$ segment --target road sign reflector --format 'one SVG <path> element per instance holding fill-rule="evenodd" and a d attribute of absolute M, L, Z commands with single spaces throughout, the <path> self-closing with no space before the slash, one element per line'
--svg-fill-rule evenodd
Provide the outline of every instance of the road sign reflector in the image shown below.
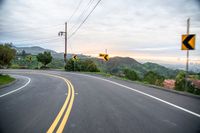
<path fill-rule="evenodd" d="M 109 55 L 107 54 L 105 54 L 104 59 L 106 61 L 110 60 L 109 59 Z"/>
<path fill-rule="evenodd" d="M 189 35 L 186 34 L 184 35 L 182 35 L 182 48 L 180 49 L 185 50 L 194 50 L 195 48 L 195 34 L 187 34 Z"/>

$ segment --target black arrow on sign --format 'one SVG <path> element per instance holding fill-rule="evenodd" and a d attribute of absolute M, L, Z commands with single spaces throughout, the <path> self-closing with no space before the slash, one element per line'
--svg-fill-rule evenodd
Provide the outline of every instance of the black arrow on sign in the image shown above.
<path fill-rule="evenodd" d="M 189 35 L 184 39 L 183 43 L 187 48 L 188 49 L 194 49 L 194 48 L 190 46 L 189 41 L 195 36 L 193 35 Z"/>
<path fill-rule="evenodd" d="M 77 55 L 75 55 L 72 57 L 76 60 L 77 59 Z"/>
<path fill-rule="evenodd" d="M 108 55 L 105 55 L 104 58 L 107 62 L 109 59 L 108 60 Z"/>

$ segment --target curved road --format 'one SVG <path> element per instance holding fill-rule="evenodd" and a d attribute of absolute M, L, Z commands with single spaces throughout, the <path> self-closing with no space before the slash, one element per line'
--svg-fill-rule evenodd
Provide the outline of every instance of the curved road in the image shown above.
<path fill-rule="evenodd" d="M 181 95 L 136 84 L 129 82 L 110 78 L 106 78 L 76 73 L 70 73 L 59 71 L 20 70 L 4 70 L 4 73 L 14 74 L 18 80 L 16 83 L 0 90 L 0 133 L 32 133 L 51 132 L 82 133 L 166 133 L 200 133 L 200 99 Z M 19 88 L 21 89 L 2 97 L 1 96 Z M 30 77 L 30 84 L 28 81 Z M 24 86 L 23 89 L 19 87 Z"/>

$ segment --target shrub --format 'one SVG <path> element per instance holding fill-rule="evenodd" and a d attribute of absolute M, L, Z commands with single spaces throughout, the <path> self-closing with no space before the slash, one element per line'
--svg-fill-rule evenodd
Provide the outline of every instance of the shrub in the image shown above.
<path fill-rule="evenodd" d="M 125 78 L 132 80 L 138 80 L 139 79 L 137 73 L 134 71 L 129 69 L 125 69 L 124 72 Z"/>
<path fill-rule="evenodd" d="M 85 60 L 80 60 L 74 61 L 73 59 L 69 59 L 67 62 L 67 64 L 65 66 L 65 70 L 68 71 L 79 71 L 94 72 L 99 72 L 99 70 L 96 65 L 93 61 L 89 59 Z"/>
<path fill-rule="evenodd" d="M 186 80 L 185 79 L 185 72 L 182 71 L 178 73 L 176 77 L 175 88 L 175 90 L 184 91 L 185 89 Z"/>
<path fill-rule="evenodd" d="M 161 86 L 163 86 L 163 82 L 165 78 L 164 76 L 160 76 L 160 75 L 152 71 L 147 72 L 144 76 L 143 81 L 147 82 L 147 83 L 156 85 Z"/>

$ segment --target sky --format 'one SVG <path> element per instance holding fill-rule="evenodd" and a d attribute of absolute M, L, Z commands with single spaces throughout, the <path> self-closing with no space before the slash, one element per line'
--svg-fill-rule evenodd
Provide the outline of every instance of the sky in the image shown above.
<path fill-rule="evenodd" d="M 190 18 L 191 22 L 190 29 L 190 33 L 196 34 L 196 45 L 195 50 L 190 51 L 190 63 L 200 64 L 200 0 L 120 0 L 102 0 L 80 29 L 68 41 L 68 52 L 71 53 L 84 54 L 94 56 L 98 56 L 99 53 L 104 53 L 106 48 L 110 57 L 114 56 L 131 57 L 141 61 L 151 61 L 159 63 L 164 63 L 181 64 L 185 63 L 186 57 L 186 51 L 181 51 L 181 35 L 186 33 L 187 23 L 186 19 Z M 66 21 L 68 24 L 68 35 L 70 36 L 94 6 L 98 0 L 0 0 L 0 42 L 11 42 L 15 45 L 20 47 L 25 46 L 39 46 L 60 52 L 64 52 L 64 37 L 58 36 L 58 31 L 64 31 L 64 25 Z"/>

